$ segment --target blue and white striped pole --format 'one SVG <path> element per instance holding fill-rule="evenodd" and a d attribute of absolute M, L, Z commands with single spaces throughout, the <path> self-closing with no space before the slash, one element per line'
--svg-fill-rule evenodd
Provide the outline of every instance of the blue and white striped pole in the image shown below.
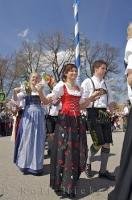
<path fill-rule="evenodd" d="M 74 6 L 73 4 L 74 9 L 74 13 L 75 25 L 75 33 L 74 31 L 75 39 L 75 63 L 78 68 L 78 75 L 77 82 L 80 83 L 80 46 L 79 48 L 80 44 L 79 31 L 78 13 L 79 0 L 74 0 Z"/>

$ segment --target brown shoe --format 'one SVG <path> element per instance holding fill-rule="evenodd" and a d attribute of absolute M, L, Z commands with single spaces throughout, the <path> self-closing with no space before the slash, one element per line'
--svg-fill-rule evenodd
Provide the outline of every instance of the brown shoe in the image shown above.
<path fill-rule="evenodd" d="M 93 176 L 92 173 L 91 168 L 91 164 L 86 164 L 85 173 L 88 178 L 92 177 Z"/>
<path fill-rule="evenodd" d="M 99 170 L 99 178 L 103 178 L 113 181 L 115 181 L 115 175 L 109 172 L 110 171 L 100 172 Z"/>

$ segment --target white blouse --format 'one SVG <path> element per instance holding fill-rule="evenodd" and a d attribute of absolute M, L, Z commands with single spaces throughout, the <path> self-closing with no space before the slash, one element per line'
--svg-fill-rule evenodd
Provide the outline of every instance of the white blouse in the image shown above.
<path fill-rule="evenodd" d="M 129 39 L 126 45 L 125 51 L 125 55 L 124 59 L 127 64 L 126 74 L 128 69 L 132 69 L 132 38 L 130 39 Z"/>
<path fill-rule="evenodd" d="M 17 99 L 18 100 L 14 101 L 19 107 L 24 108 L 25 106 L 25 96 L 27 95 L 25 90 L 23 87 L 21 90 L 17 95 Z M 31 94 L 32 96 L 37 95 L 39 95 L 38 92 L 32 91 Z M 45 94 L 44 89 L 43 91 L 44 96 Z"/>
<path fill-rule="evenodd" d="M 82 95 L 82 91 L 80 90 L 81 91 L 77 90 L 69 89 L 69 88 L 66 83 L 65 83 L 62 81 L 61 81 L 57 83 L 53 89 L 51 94 L 47 95 L 49 96 L 52 95 L 54 101 L 54 99 L 56 99 L 61 98 L 59 97 L 63 96 L 64 92 L 64 86 L 65 84 L 68 94 L 76 96 L 81 96 Z"/>
<path fill-rule="evenodd" d="M 124 59 L 127 64 L 127 67 L 125 73 L 127 76 L 128 69 L 132 69 L 132 38 L 130 38 L 127 43 L 126 46 L 125 52 L 125 56 Z M 128 90 L 128 96 L 132 104 L 132 90 L 129 84 L 127 84 Z"/>

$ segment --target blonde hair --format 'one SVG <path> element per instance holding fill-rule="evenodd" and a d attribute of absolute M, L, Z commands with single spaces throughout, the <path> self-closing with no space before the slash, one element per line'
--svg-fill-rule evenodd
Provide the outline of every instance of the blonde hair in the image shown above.
<path fill-rule="evenodd" d="M 31 73 L 29 79 L 29 80 L 33 77 L 31 76 L 37 75 L 41 80 L 41 78 L 40 74 L 34 71 L 34 72 Z"/>
<path fill-rule="evenodd" d="M 128 39 L 132 38 L 132 23 L 131 21 L 128 25 L 127 30 L 127 39 Z"/>

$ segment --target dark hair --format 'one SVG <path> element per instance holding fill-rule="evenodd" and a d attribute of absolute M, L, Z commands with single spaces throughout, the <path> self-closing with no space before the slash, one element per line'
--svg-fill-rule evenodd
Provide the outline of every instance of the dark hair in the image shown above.
<path fill-rule="evenodd" d="M 102 64 L 106 65 L 106 69 L 108 65 L 107 62 L 106 62 L 103 60 L 98 60 L 94 62 L 92 66 L 92 73 L 94 73 L 96 68 L 97 70 L 100 66 L 101 68 L 101 65 L 104 65 Z"/>
<path fill-rule="evenodd" d="M 131 102 L 128 98 L 127 103 L 128 104 L 126 105 L 131 106 Z"/>
<path fill-rule="evenodd" d="M 67 65 L 66 63 L 63 67 L 62 74 L 61 78 L 63 79 L 61 80 L 65 82 L 67 77 L 66 78 L 66 74 L 74 68 L 77 69 L 77 66 L 75 64 L 69 63 Z"/>

